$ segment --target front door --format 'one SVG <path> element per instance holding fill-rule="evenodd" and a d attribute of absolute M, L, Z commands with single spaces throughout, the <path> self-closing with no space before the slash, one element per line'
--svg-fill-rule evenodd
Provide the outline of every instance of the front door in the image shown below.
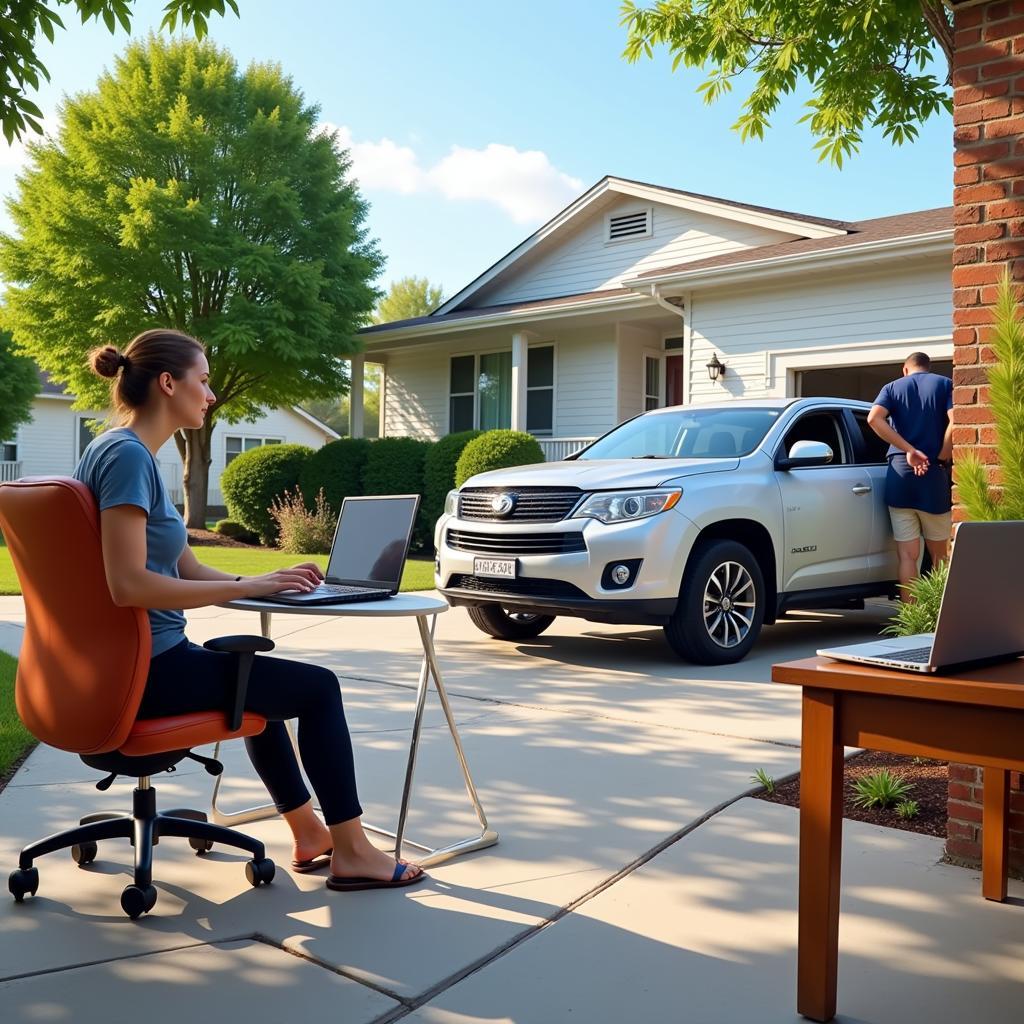
<path fill-rule="evenodd" d="M 833 451 L 833 461 L 830 465 L 775 471 L 781 494 L 784 526 L 783 587 L 788 592 L 854 585 L 865 582 L 867 559 L 872 537 L 874 484 L 866 467 L 851 464 L 856 460 L 839 412 L 815 410 L 800 417 L 788 431 L 776 454 L 787 454 L 797 440 L 813 440 L 826 442 Z"/>
<path fill-rule="evenodd" d="M 667 354 L 665 359 L 666 373 L 666 406 L 674 406 L 683 404 L 684 400 L 683 389 L 683 354 Z"/>

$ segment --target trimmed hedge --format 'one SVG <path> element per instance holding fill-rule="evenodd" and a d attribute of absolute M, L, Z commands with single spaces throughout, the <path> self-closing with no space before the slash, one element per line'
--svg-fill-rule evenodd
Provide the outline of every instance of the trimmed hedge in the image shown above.
<path fill-rule="evenodd" d="M 362 481 L 364 495 L 408 494 L 423 494 L 423 473 L 426 454 L 433 442 L 406 437 L 394 437 L 375 440 L 371 442 Z M 413 536 L 412 547 L 420 551 L 430 543 L 432 524 L 427 524 L 422 503 Z"/>
<path fill-rule="evenodd" d="M 308 509 L 314 512 L 316 495 L 323 489 L 326 502 L 336 517 L 339 513 L 344 497 L 363 495 L 362 480 L 372 441 L 364 438 L 346 438 L 330 442 L 314 452 L 306 461 L 301 470 L 299 484 Z"/>
<path fill-rule="evenodd" d="M 229 519 L 223 519 L 214 524 L 213 531 L 223 536 L 246 543 L 253 544 L 259 543 L 259 536 L 235 520 Z"/>
<path fill-rule="evenodd" d="M 543 450 L 533 436 L 524 432 L 500 429 L 488 431 L 468 443 L 457 461 L 455 483 L 459 488 L 470 477 L 492 470 L 544 462 Z"/>
<path fill-rule="evenodd" d="M 423 505 L 425 518 L 429 522 L 431 531 L 443 512 L 445 499 L 448 491 L 454 488 L 457 462 L 467 444 L 482 434 L 480 430 L 469 430 L 448 435 L 433 443 L 427 452 L 424 463 L 424 482 Z"/>
<path fill-rule="evenodd" d="M 269 511 L 272 499 L 297 486 L 303 466 L 313 453 L 312 448 L 299 444 L 275 444 L 263 446 L 237 456 L 225 469 L 221 475 L 221 487 L 228 510 L 228 518 L 235 520 L 259 535 L 264 544 L 273 545 L 277 538 L 277 527 Z"/>

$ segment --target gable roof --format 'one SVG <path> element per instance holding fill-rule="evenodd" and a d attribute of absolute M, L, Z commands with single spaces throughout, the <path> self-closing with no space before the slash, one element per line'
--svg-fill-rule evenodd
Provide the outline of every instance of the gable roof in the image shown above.
<path fill-rule="evenodd" d="M 797 235 L 802 238 L 819 238 L 845 234 L 852 226 L 845 222 L 763 207 L 612 176 L 605 176 L 582 195 L 435 310 L 433 315 L 443 315 L 456 311 L 499 275 L 527 254 L 555 236 L 565 234 L 579 218 L 607 205 L 619 196 L 628 196 Z"/>

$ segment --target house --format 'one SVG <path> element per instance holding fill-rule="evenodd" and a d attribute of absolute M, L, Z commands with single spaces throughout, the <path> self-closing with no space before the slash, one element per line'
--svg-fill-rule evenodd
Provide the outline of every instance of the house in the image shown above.
<path fill-rule="evenodd" d="M 462 429 L 508 427 L 534 433 L 549 459 L 562 457 L 624 420 L 653 407 L 744 396 L 827 395 L 873 399 L 884 382 L 897 376 L 905 355 L 920 348 L 933 356 L 937 371 L 952 374 L 952 209 L 942 208 L 851 223 L 785 212 L 607 176 L 428 316 L 363 328 L 364 358 L 383 364 L 382 434 L 434 438 Z M 353 393 L 353 434 L 360 395 Z"/>
<path fill-rule="evenodd" d="M 104 411 L 81 411 L 70 408 L 75 398 L 40 373 L 41 390 L 32 403 L 31 420 L 18 428 L 16 437 L 0 445 L 0 482 L 33 475 L 70 475 L 84 449 L 93 438 L 87 422 L 106 417 Z M 212 462 L 209 475 L 208 506 L 215 507 L 225 504 L 219 485 L 221 471 L 236 455 L 262 445 L 289 442 L 318 448 L 339 436 L 335 431 L 299 407 L 286 407 L 267 411 L 256 422 L 231 424 L 216 420 L 211 439 Z M 183 467 L 181 458 L 172 438 L 157 452 L 157 461 L 172 501 L 180 505 L 183 501 Z"/>

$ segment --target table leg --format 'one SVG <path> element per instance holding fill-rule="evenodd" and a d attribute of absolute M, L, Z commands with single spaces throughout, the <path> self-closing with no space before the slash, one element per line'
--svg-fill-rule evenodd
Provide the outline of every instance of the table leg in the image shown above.
<path fill-rule="evenodd" d="M 1009 770 L 985 767 L 983 771 L 982 869 L 982 892 L 985 899 L 1001 902 L 1006 901 L 1008 890 L 1008 831 L 1009 809 Z"/>
<path fill-rule="evenodd" d="M 833 692 L 804 688 L 802 713 L 798 935 L 798 1013 L 817 1021 L 830 1021 L 836 1013 L 838 934 L 840 892 L 843 785 L 843 747 L 837 740 L 841 696 Z"/>

